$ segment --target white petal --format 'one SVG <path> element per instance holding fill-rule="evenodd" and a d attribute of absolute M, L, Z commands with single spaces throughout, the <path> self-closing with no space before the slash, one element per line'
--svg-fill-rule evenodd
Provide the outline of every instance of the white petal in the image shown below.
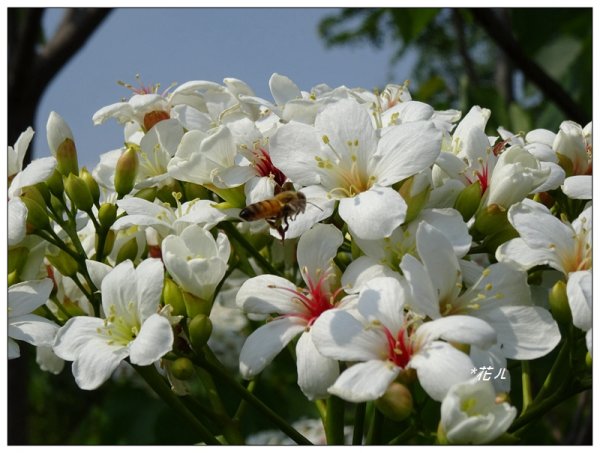
<path fill-rule="evenodd" d="M 451 208 L 444 209 L 425 209 L 420 213 L 419 218 L 441 231 L 451 244 L 457 257 L 460 258 L 466 255 L 471 247 L 472 239 L 468 231 L 468 227 L 462 218 L 459 212 Z"/>
<path fill-rule="evenodd" d="M 245 311 L 251 313 L 262 313 L 266 314 L 277 313 L 282 314 L 299 312 L 299 304 L 293 302 L 292 300 L 297 290 L 296 286 L 284 278 L 273 275 L 262 275 L 248 279 L 243 283 L 236 296 L 236 304 Z"/>
<path fill-rule="evenodd" d="M 104 325 L 104 321 L 99 318 L 84 316 L 78 316 L 68 320 L 66 324 L 60 328 L 57 333 L 53 349 L 56 355 L 65 360 L 74 361 L 79 354 L 82 348 L 90 341 L 94 338 L 98 337 L 97 329 Z"/>
<path fill-rule="evenodd" d="M 337 361 L 325 357 L 321 355 L 314 345 L 310 331 L 303 333 L 298 340 L 296 347 L 297 366 L 298 378 L 298 384 L 304 394 L 311 400 L 326 398 L 328 395 L 327 389 L 335 382 L 339 374 L 339 367 Z"/>
<path fill-rule="evenodd" d="M 276 104 L 281 106 L 291 100 L 302 97 L 300 90 L 294 82 L 287 77 L 276 73 L 274 73 L 269 80 L 269 87 Z"/>
<path fill-rule="evenodd" d="M 405 254 L 400 265 L 401 270 L 409 285 L 411 292 L 411 300 L 410 304 L 413 311 L 426 315 L 433 319 L 441 317 L 439 306 L 439 298 L 432 284 L 428 273 L 425 267 L 415 258 L 409 254 Z"/>
<path fill-rule="evenodd" d="M 321 314 L 311 328 L 311 332 L 314 344 L 322 355 L 338 360 L 355 361 L 366 361 L 374 359 L 380 360 L 387 358 L 387 339 L 381 330 L 368 328 L 348 312 L 340 309 L 331 309 Z"/>
<path fill-rule="evenodd" d="M 509 370 L 507 368 L 507 360 L 499 346 L 495 345 L 487 349 L 481 349 L 474 345 L 472 345 L 470 349 L 470 357 L 479 374 L 480 367 L 493 367 L 492 383 L 496 392 L 504 392 L 509 393 L 511 388 L 511 378 Z"/>
<path fill-rule="evenodd" d="M 591 271 L 578 271 L 570 274 L 567 283 L 567 295 L 573 319 L 573 324 L 584 331 L 588 331 L 592 326 L 592 275 Z"/>
<path fill-rule="evenodd" d="M 416 369 L 419 381 L 424 390 L 436 401 L 442 401 L 450 388 L 457 383 L 469 380 L 472 376 L 471 371 L 473 367 L 473 363 L 469 357 L 447 343 L 436 341 L 431 343 L 425 348 L 412 357 L 408 365 L 410 367 Z"/>
<path fill-rule="evenodd" d="M 20 349 L 18 343 L 9 337 L 7 340 L 8 340 L 8 358 L 9 360 L 20 357 Z"/>
<path fill-rule="evenodd" d="M 588 200 L 592 199 L 592 175 L 577 175 L 566 178 L 562 187 L 562 191 L 570 198 L 575 199 L 581 199 Z"/>
<path fill-rule="evenodd" d="M 18 244 L 23 241 L 26 235 L 26 222 L 28 211 L 24 203 L 17 197 L 8 200 L 8 246 L 9 248 Z"/>
<path fill-rule="evenodd" d="M 8 299 L 9 319 L 30 313 L 45 303 L 48 299 L 53 286 L 52 280 L 45 278 L 46 279 L 27 281 L 10 286 L 8 292 Z"/>
<path fill-rule="evenodd" d="M 78 386 L 84 390 L 94 390 L 104 383 L 112 374 L 117 367 L 128 354 L 128 348 L 117 345 L 109 345 L 106 340 L 97 337 L 84 344 L 73 364 L 72 371 Z"/>
<path fill-rule="evenodd" d="M 295 317 L 291 318 L 282 318 L 274 320 L 262 326 L 252 333 L 246 340 L 240 354 L 240 372 L 245 379 L 249 379 L 261 372 L 273 359 L 294 337 L 305 329 L 306 325 L 305 321 Z"/>
<path fill-rule="evenodd" d="M 407 208 L 405 201 L 397 192 L 390 188 L 374 186 L 368 190 L 359 194 L 353 198 L 345 198 L 340 201 L 339 208 L 340 217 L 346 222 L 353 233 L 365 239 L 378 239 L 391 235 L 394 229 L 404 221 Z"/>
<path fill-rule="evenodd" d="M 59 326 L 53 322 L 40 316 L 33 314 L 27 314 L 16 317 L 12 317 L 8 326 L 8 335 L 15 340 L 21 340 L 36 346 L 51 346 L 58 330 Z"/>
<path fill-rule="evenodd" d="M 86 260 L 86 267 L 92 281 L 97 288 L 101 288 L 102 281 L 104 278 L 113 268 L 108 265 L 99 262 L 94 260 Z"/>
<path fill-rule="evenodd" d="M 500 262 L 507 263 L 522 270 L 527 270 L 537 265 L 546 264 L 557 270 L 563 271 L 563 266 L 553 250 L 546 248 L 530 248 L 522 238 L 515 238 L 503 243 L 496 251 L 496 259 Z"/>
<path fill-rule="evenodd" d="M 34 185 L 40 182 L 46 181 L 53 173 L 57 163 L 56 159 L 53 157 L 45 157 L 33 161 L 22 171 L 17 174 L 12 181 L 8 191 L 8 195 L 9 199 L 20 194 L 20 189 L 27 186 Z"/>
<path fill-rule="evenodd" d="M 140 263 L 135 271 L 137 287 L 137 296 L 135 300 L 137 307 L 140 322 L 144 323 L 145 320 L 158 311 L 163 288 L 164 272 L 163 264 L 160 259 L 150 258 Z"/>
<path fill-rule="evenodd" d="M 297 256 L 298 266 L 301 271 L 305 279 L 304 268 L 308 271 L 309 280 L 315 285 L 323 273 L 326 272 L 331 265 L 339 247 L 343 242 L 343 235 L 334 225 L 316 224 L 315 226 L 302 235 L 298 243 L 297 252 Z"/>
<path fill-rule="evenodd" d="M 379 277 L 364 285 L 360 292 L 358 304 L 358 310 L 369 322 L 378 321 L 388 328 L 391 332 L 398 332 L 402 327 L 404 322 L 403 307 L 406 300 L 405 288 L 400 283 L 397 279 L 386 277 Z"/>
<path fill-rule="evenodd" d="M 373 258 L 366 256 L 361 256 L 349 264 L 342 276 L 342 285 L 347 293 L 357 293 L 366 284 L 373 279 L 379 277 L 391 277 L 397 279 L 401 277 L 399 273 L 395 272 L 387 266 L 381 264 Z"/>
<path fill-rule="evenodd" d="M 486 348 L 496 343 L 496 334 L 493 328 L 485 321 L 471 316 L 459 315 L 454 315 L 426 322 L 419 327 L 416 332 L 419 344 L 426 344 L 433 340 L 440 338 L 450 341 L 469 344 L 474 344 L 482 348 Z"/>
<path fill-rule="evenodd" d="M 544 308 L 533 306 L 510 306 L 506 307 L 499 307 L 486 313 L 484 319 L 493 326 L 497 334 L 498 344 L 505 357 L 518 360 L 532 360 L 544 356 L 554 349 L 560 341 L 561 337 L 558 326 L 548 311 Z"/>
<path fill-rule="evenodd" d="M 110 306 L 114 305 L 118 314 L 123 315 L 129 312 L 129 303 L 136 300 L 137 292 L 137 284 L 135 271 L 133 264 L 130 260 L 126 260 L 115 267 L 110 273 L 106 275 L 102 281 L 101 289 L 102 293 L 102 306 L 106 314 L 111 312 Z"/>
<path fill-rule="evenodd" d="M 357 364 L 350 367 L 341 374 L 333 386 L 329 387 L 329 393 L 351 402 L 361 402 L 375 400 L 384 394 L 391 382 L 395 379 L 401 369 L 390 362 L 379 360 L 371 360 L 366 362 Z"/>
<path fill-rule="evenodd" d="M 167 318 L 155 313 L 147 319 L 142 325 L 139 333 L 135 340 L 130 344 L 130 357 L 133 364 L 144 366 L 151 364 L 159 359 L 172 349 L 174 337 L 172 329 Z"/>

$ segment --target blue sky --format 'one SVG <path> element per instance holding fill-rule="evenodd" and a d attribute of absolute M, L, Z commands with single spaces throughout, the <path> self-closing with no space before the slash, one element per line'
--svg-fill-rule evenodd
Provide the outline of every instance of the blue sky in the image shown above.
<path fill-rule="evenodd" d="M 275 72 L 289 76 L 304 91 L 319 83 L 326 83 L 333 87 L 341 85 L 366 88 L 383 87 L 389 80 L 389 62 L 394 50 L 389 44 L 378 50 L 368 45 L 327 49 L 317 33 L 318 20 L 338 10 L 329 8 L 121 8 L 113 11 L 83 48 L 54 79 L 46 91 L 38 110 L 35 142 L 36 158 L 49 154 L 46 140 L 45 125 L 50 111 L 57 111 L 69 124 L 74 134 L 79 154 L 79 163 L 91 169 L 98 161 L 101 153 L 120 147 L 123 141 L 122 128 L 113 120 L 99 126 L 93 126 L 91 116 L 100 108 L 130 96 L 130 92 L 116 83 L 121 80 L 134 84 L 137 73 L 146 85 L 159 82 L 164 89 L 172 82 L 183 83 L 190 80 L 208 80 L 221 83 L 224 77 L 239 78 L 249 84 L 259 96 L 271 99 L 268 84 L 269 77 Z M 414 59 L 410 57 L 393 69 L 394 81 L 400 83 L 409 78 Z M 46 13 L 44 24 L 48 33 L 52 33 L 62 14 L 61 9 L 51 9 Z"/>

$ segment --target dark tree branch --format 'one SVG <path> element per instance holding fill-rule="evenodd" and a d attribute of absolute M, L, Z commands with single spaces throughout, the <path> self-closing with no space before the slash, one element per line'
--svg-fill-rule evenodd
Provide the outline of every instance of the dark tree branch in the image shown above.
<path fill-rule="evenodd" d="M 44 10 L 40 8 L 24 9 L 17 9 L 9 8 L 8 33 L 9 44 L 8 49 L 8 87 L 9 93 L 15 90 L 22 90 L 27 81 L 30 77 L 32 60 L 34 61 L 36 44 L 40 38 L 41 22 Z"/>
<path fill-rule="evenodd" d="M 453 23 L 456 33 L 457 41 L 459 53 L 463 61 L 467 76 L 470 82 L 476 86 L 478 83 L 478 77 L 471 57 L 468 51 L 465 35 L 465 26 L 463 18 L 459 10 L 455 9 L 451 9 Z"/>
<path fill-rule="evenodd" d="M 505 53 L 509 56 L 518 68 L 522 71 L 526 78 L 536 85 L 548 99 L 552 100 L 570 119 L 584 125 L 589 121 L 585 113 L 580 107 L 560 85 L 554 80 L 536 63 L 525 54 L 511 33 L 491 10 L 487 8 L 471 8 L 472 15 L 479 24 Z"/>

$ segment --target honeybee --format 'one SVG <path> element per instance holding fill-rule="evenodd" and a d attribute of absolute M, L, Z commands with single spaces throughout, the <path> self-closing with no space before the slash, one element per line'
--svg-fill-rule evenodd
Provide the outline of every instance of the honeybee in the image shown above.
<path fill-rule="evenodd" d="M 284 241 L 285 233 L 289 227 L 289 221 L 295 219 L 298 214 L 304 213 L 307 203 L 306 196 L 301 192 L 290 190 L 286 190 L 276 195 L 272 198 L 248 205 L 240 211 L 239 217 L 245 221 L 266 220 L 269 225 L 277 230 L 281 236 Z"/>

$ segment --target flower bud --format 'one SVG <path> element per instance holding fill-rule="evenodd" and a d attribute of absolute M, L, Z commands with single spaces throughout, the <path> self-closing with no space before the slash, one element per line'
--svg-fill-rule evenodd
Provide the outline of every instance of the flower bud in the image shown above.
<path fill-rule="evenodd" d="M 488 206 L 482 207 L 476 215 L 474 226 L 476 230 L 485 236 L 490 235 L 499 231 L 510 225 L 507 218 L 507 213 L 506 209 L 496 204 L 493 204 Z"/>
<path fill-rule="evenodd" d="M 553 286 L 549 293 L 549 303 L 552 314 L 556 321 L 564 325 L 570 325 L 572 322 L 572 316 L 568 300 L 566 285 L 565 281 L 559 280 Z"/>
<path fill-rule="evenodd" d="M 182 291 L 183 298 L 186 308 L 187 315 L 190 319 L 199 314 L 208 315 L 210 312 L 211 304 L 207 301 L 186 291 Z"/>
<path fill-rule="evenodd" d="M 479 180 L 464 188 L 459 194 L 453 207 L 460 212 L 465 222 L 467 222 L 476 212 L 480 204 L 482 196 L 481 184 Z"/>
<path fill-rule="evenodd" d="M 592 369 L 593 362 L 592 361 L 592 356 L 589 351 L 586 353 L 585 362 L 586 366 L 590 369 Z"/>
<path fill-rule="evenodd" d="M 415 219 L 424 207 L 429 198 L 431 177 L 425 173 L 421 173 L 414 175 L 403 182 L 399 190 L 399 193 L 407 204 L 407 209 L 405 221 L 407 223 Z"/>
<path fill-rule="evenodd" d="M 90 190 L 82 178 L 74 174 L 69 174 L 65 182 L 65 191 L 67 195 L 78 209 L 86 212 L 90 211 L 94 203 Z"/>
<path fill-rule="evenodd" d="M 116 234 L 114 230 L 108 230 L 106 234 L 105 243 L 104 245 L 103 256 L 109 256 L 114 246 L 116 237 Z M 96 236 L 96 243 L 95 245 L 97 251 L 98 249 L 98 236 Z"/>
<path fill-rule="evenodd" d="M 237 187 L 231 188 L 219 188 L 211 184 L 205 184 L 205 187 L 216 194 L 224 200 L 224 201 L 229 202 L 231 207 L 240 208 L 244 208 L 246 205 L 246 200 L 243 185 Z"/>
<path fill-rule="evenodd" d="M 154 202 L 157 192 L 157 188 L 155 187 L 149 187 L 140 190 L 136 192 L 135 197 L 143 199 L 150 202 Z"/>
<path fill-rule="evenodd" d="M 99 206 L 100 191 L 98 183 L 96 181 L 86 168 L 87 167 L 83 167 L 80 172 L 80 176 L 87 186 L 91 194 L 93 201 L 96 206 Z"/>
<path fill-rule="evenodd" d="M 54 266 L 62 275 L 70 277 L 74 276 L 78 270 L 78 264 L 76 260 L 66 252 L 63 250 L 59 250 L 58 254 L 54 255 L 47 255 L 46 257 L 52 266 Z"/>
<path fill-rule="evenodd" d="M 498 247 L 509 240 L 515 238 L 519 236 L 518 232 L 509 224 L 501 230 L 486 236 L 482 242 L 482 245 L 489 254 L 494 254 Z"/>
<path fill-rule="evenodd" d="M 23 188 L 21 194 L 21 198 L 27 198 L 32 200 L 36 202 L 41 208 L 45 208 L 46 204 L 46 200 L 36 185 L 31 185 L 33 186 L 28 186 Z"/>
<path fill-rule="evenodd" d="M 185 197 L 186 201 L 190 201 L 196 199 L 209 199 L 209 191 L 204 187 L 200 185 L 194 183 L 188 182 L 183 182 L 183 190 Z"/>
<path fill-rule="evenodd" d="M 65 176 L 72 173 L 77 175 L 79 167 L 76 148 L 72 132 L 67 123 L 55 112 L 51 112 L 47 124 L 47 138 L 50 150 L 57 161 L 57 168 L 60 173 Z"/>
<path fill-rule="evenodd" d="M 61 173 L 56 168 L 53 173 L 46 181 L 46 183 L 51 193 L 57 197 L 61 197 L 64 191 L 63 177 Z"/>
<path fill-rule="evenodd" d="M 375 405 L 379 411 L 383 413 L 388 418 L 395 421 L 402 421 L 409 417 L 413 408 L 413 399 L 410 391 L 403 385 L 397 382 L 393 382 L 382 396 L 375 401 Z"/>
<path fill-rule="evenodd" d="M 45 182 L 41 182 L 36 184 L 35 183 L 35 187 L 39 193 L 44 202 L 44 205 L 49 205 L 51 202 L 51 193 L 48 187 Z"/>
<path fill-rule="evenodd" d="M 162 297 L 164 306 L 165 305 L 169 304 L 172 308 L 172 316 L 186 316 L 186 308 L 181 290 L 177 284 L 171 279 L 167 277 L 164 283 Z"/>
<path fill-rule="evenodd" d="M 139 249 L 138 251 L 137 237 L 133 237 L 122 245 L 117 254 L 116 263 L 120 263 L 126 260 L 134 261 L 137 256 Z"/>
<path fill-rule="evenodd" d="M 190 359 L 185 357 L 181 357 L 173 361 L 170 368 L 171 372 L 175 378 L 182 380 L 188 380 L 194 376 L 195 372 L 194 366 Z"/>
<path fill-rule="evenodd" d="M 139 160 L 137 152 L 134 146 L 129 146 L 126 150 L 120 157 L 116 165 L 114 182 L 116 191 L 119 199 L 130 193 L 134 187 L 139 165 Z"/>
<path fill-rule="evenodd" d="M 112 226 L 116 219 L 117 213 L 117 206 L 114 204 L 106 202 L 108 203 L 103 203 L 100 207 L 98 211 L 98 219 L 100 223 L 105 229 L 109 229 Z"/>
<path fill-rule="evenodd" d="M 8 257 L 7 270 L 9 274 L 13 272 L 20 273 L 24 266 L 27 260 L 29 254 L 29 250 L 25 247 L 18 247 L 8 250 Z"/>
<path fill-rule="evenodd" d="M 212 323 L 207 315 L 199 314 L 189 321 L 188 328 L 188 332 L 191 345 L 196 352 L 200 351 L 206 344 L 212 332 Z"/>
<path fill-rule="evenodd" d="M 21 196 L 21 199 L 27 208 L 27 221 L 26 219 L 28 233 L 36 229 L 45 229 L 49 228 L 49 218 L 47 213 L 43 207 L 33 198 L 26 196 Z"/>

